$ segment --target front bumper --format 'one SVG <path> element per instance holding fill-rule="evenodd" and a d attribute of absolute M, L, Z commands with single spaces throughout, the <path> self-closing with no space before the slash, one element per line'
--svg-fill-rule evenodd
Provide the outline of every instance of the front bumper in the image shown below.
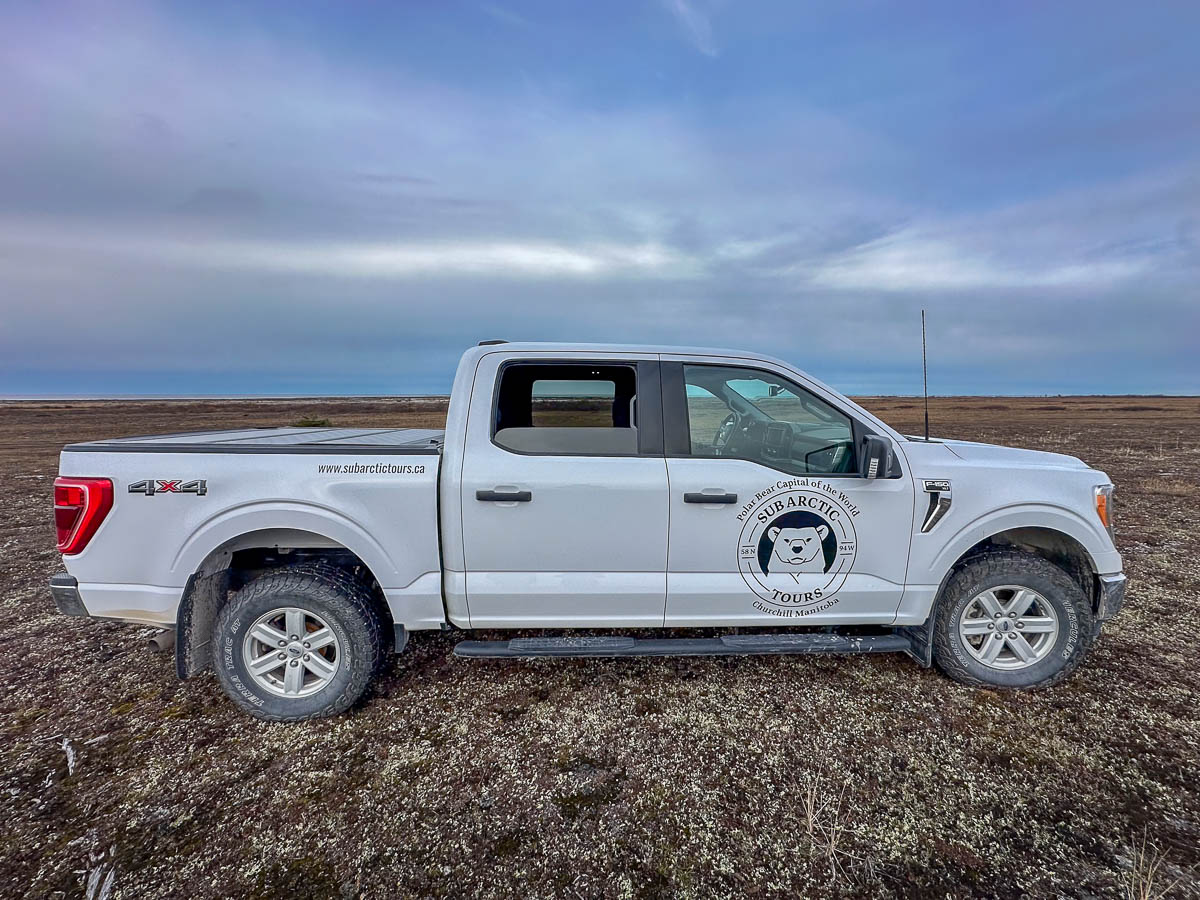
<path fill-rule="evenodd" d="M 1119 612 L 1124 602 L 1126 590 L 1127 579 L 1124 573 L 1104 575 L 1098 576 L 1098 594 L 1095 621 L 1099 623 L 1110 619 Z"/>
<path fill-rule="evenodd" d="M 81 616 L 90 615 L 84 605 L 79 592 L 77 579 L 66 572 L 54 575 L 50 581 L 50 589 L 58 610 L 62 615 Z"/>

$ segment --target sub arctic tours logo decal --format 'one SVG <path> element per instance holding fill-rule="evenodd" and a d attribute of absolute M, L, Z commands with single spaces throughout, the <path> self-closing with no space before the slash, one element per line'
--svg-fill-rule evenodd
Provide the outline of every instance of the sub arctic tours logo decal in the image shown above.
<path fill-rule="evenodd" d="M 806 478 L 782 480 L 758 494 L 738 512 L 738 520 L 743 523 L 737 547 L 739 573 L 757 598 L 752 605 L 760 612 L 783 618 L 802 617 L 826 610 L 837 603 L 836 595 L 851 571 L 856 555 L 857 542 L 853 520 L 860 512 L 847 495 L 832 484 Z"/>

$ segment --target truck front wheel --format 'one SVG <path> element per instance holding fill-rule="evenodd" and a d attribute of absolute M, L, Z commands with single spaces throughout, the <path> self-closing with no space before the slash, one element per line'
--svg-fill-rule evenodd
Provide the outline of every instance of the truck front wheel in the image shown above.
<path fill-rule="evenodd" d="M 243 587 L 220 613 L 214 627 L 215 668 L 222 687 L 238 706 L 259 719 L 290 722 L 337 714 L 347 709 L 365 692 L 382 656 L 380 625 L 368 587 L 336 570 L 320 567 L 294 567 L 263 575 Z"/>
<path fill-rule="evenodd" d="M 1091 645 L 1093 633 L 1091 605 L 1077 582 L 1058 566 L 1039 556 L 1017 551 L 995 551 L 970 559 L 951 576 L 938 600 L 934 631 L 934 658 L 939 668 L 956 681 L 970 685 L 1026 689 L 1050 686 L 1066 678 L 1079 665 Z"/>

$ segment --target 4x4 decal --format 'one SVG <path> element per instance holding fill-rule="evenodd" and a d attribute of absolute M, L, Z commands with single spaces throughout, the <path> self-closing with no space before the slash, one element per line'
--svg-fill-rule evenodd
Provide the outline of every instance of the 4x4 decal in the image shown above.
<path fill-rule="evenodd" d="M 161 493 L 169 493 L 192 494 L 203 496 L 207 494 L 207 480 L 193 480 L 185 482 L 181 479 L 169 480 L 149 479 L 130 484 L 128 488 L 128 493 L 138 493 L 150 496 Z"/>

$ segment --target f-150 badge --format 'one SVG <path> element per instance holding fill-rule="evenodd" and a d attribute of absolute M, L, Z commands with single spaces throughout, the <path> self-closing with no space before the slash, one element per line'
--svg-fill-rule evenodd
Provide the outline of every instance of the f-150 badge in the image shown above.
<path fill-rule="evenodd" d="M 836 592 L 842 587 L 854 563 L 857 542 L 853 521 L 859 509 L 832 484 L 801 478 L 778 482 L 741 509 L 737 518 L 744 523 L 738 541 L 738 569 L 747 585 L 757 597 L 753 605 L 760 612 L 783 618 L 801 617 L 825 610 L 837 603 Z"/>

